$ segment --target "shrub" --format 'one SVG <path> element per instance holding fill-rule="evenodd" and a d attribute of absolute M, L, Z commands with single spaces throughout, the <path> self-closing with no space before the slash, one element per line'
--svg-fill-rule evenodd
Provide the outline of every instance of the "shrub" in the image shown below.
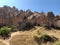
<path fill-rule="evenodd" d="M 3 38 L 4 37 L 8 36 L 11 31 L 11 28 L 6 27 L 2 27 L 0 30 L 0 34 Z"/>
<path fill-rule="evenodd" d="M 11 31 L 14 32 L 16 27 L 17 26 L 11 25 L 8 27 L 11 28 Z"/>
<path fill-rule="evenodd" d="M 47 29 L 51 30 L 51 27 L 49 25 L 45 24 L 42 26 L 45 27 Z"/>
<path fill-rule="evenodd" d="M 50 42 L 54 42 L 56 40 L 54 39 L 58 39 L 57 38 L 49 36 L 49 35 L 44 34 L 44 35 L 35 36 L 35 41 L 40 42 L 47 43 L 49 41 Z"/>
<path fill-rule="evenodd" d="M 13 29 L 17 27 L 13 25 L 12 25 L 11 25 L 8 27 Z"/>
<path fill-rule="evenodd" d="M 46 42 L 50 41 L 51 42 L 55 41 L 52 39 L 53 38 L 48 35 L 43 35 L 40 37 L 41 41 Z"/>

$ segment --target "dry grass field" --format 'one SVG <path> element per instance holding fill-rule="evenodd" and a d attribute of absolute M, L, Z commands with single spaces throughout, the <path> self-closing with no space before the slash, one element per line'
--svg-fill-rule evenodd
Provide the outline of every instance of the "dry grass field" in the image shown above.
<path fill-rule="evenodd" d="M 6 44 L 2 41 L 0 39 L 0 45 L 8 45 Z"/>
<path fill-rule="evenodd" d="M 6 44 L 9 45 L 60 45 L 60 30 L 53 29 L 49 30 L 50 29 L 45 29 L 44 27 L 34 26 L 36 27 L 28 31 L 19 31 L 12 33 L 11 32 L 11 37 L 10 38 L 5 40 L 1 39 L 2 40 L 4 41 L 0 41 L 0 45 L 5 45 Z M 49 36 L 53 36 L 58 39 L 58 40 L 52 43 L 48 42 L 47 43 L 43 43 L 41 44 L 39 41 L 39 43 L 36 41 L 34 36 L 40 36 L 44 34 L 49 35 Z M 59 44 L 54 44 L 57 42 L 59 42 Z M 5 43 L 5 44 L 4 44 L 4 43 Z"/>

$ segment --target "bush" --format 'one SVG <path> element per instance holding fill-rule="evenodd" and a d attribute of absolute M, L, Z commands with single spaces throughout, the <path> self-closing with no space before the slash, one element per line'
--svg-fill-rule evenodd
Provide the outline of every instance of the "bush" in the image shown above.
<path fill-rule="evenodd" d="M 3 38 L 4 37 L 8 36 L 11 31 L 11 28 L 6 27 L 2 27 L 0 30 L 0 34 Z"/>
<path fill-rule="evenodd" d="M 11 28 L 11 31 L 14 32 L 16 27 L 17 26 L 11 25 L 7 27 Z"/>
<path fill-rule="evenodd" d="M 51 30 L 51 27 L 48 25 L 44 24 L 43 27 L 45 27 L 47 29 Z"/>
<path fill-rule="evenodd" d="M 13 29 L 17 27 L 13 25 L 12 25 L 11 25 L 8 27 Z"/>
<path fill-rule="evenodd" d="M 49 35 L 44 34 L 44 35 L 35 36 L 35 41 L 40 42 L 46 43 L 49 42 L 55 42 L 53 41 L 57 40 L 57 38 L 49 36 Z"/>
<path fill-rule="evenodd" d="M 48 35 L 43 35 L 40 37 L 41 41 L 46 42 L 50 41 L 51 42 L 55 41 L 52 39 L 53 38 Z"/>

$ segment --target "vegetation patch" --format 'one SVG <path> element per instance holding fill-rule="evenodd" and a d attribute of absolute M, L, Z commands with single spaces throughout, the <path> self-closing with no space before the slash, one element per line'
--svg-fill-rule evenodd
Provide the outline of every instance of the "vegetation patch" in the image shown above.
<path fill-rule="evenodd" d="M 35 36 L 35 41 L 40 44 L 41 43 L 53 42 L 57 40 L 57 38 L 49 36 L 49 35 L 44 34 L 44 35 Z"/>
<path fill-rule="evenodd" d="M 14 25 L 7 26 L 12 29 L 10 30 L 13 32 L 17 31 L 16 28 L 16 26 Z"/>
<path fill-rule="evenodd" d="M 8 37 L 11 31 L 11 28 L 6 27 L 2 27 L 1 29 L 0 27 L 0 36 L 4 37 L 5 40 L 5 37 Z"/>

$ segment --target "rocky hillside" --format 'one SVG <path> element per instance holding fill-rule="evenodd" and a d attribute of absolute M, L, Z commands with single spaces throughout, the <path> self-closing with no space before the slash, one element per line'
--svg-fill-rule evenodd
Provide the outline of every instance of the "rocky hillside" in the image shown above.
<path fill-rule="evenodd" d="M 30 10 L 29 9 L 25 11 L 23 10 L 19 10 L 15 7 L 11 7 L 4 5 L 6 6 L 0 7 L 0 45 L 60 45 L 60 17 L 59 13 L 56 17 L 53 12 L 46 12 L 48 13 L 40 12 L 33 11 L 35 12 L 33 12 Z"/>
<path fill-rule="evenodd" d="M 29 9 L 25 11 L 21 10 L 19 10 L 15 7 L 10 7 L 5 5 L 4 7 L 0 7 L 0 28 L 2 26 L 11 25 L 15 25 L 19 30 L 23 29 L 27 29 L 25 27 L 38 26 L 45 26 L 57 28 L 60 28 L 60 16 L 59 15 L 55 16 L 53 12 L 47 12 L 47 14 L 46 14 L 43 12 L 35 12 L 37 11 L 33 12 L 30 10 Z"/>

